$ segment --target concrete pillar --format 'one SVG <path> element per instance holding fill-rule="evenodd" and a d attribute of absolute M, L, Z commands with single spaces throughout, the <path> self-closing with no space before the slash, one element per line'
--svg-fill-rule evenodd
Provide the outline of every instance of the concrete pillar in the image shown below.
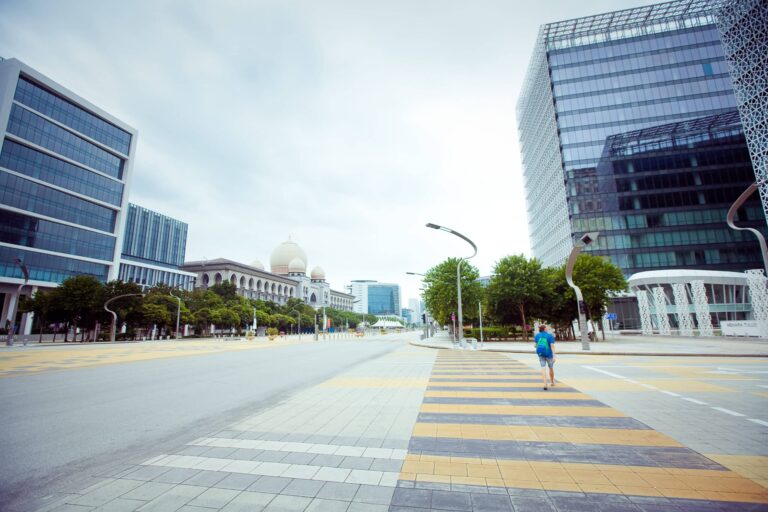
<path fill-rule="evenodd" d="M 21 321 L 20 334 L 25 335 L 30 335 L 32 332 L 32 328 L 34 324 L 34 312 L 30 312 L 22 315 Z M 30 296 L 34 297 L 38 290 L 38 286 L 33 286 L 31 292 Z"/>
<path fill-rule="evenodd" d="M 8 317 L 11 301 L 11 292 L 4 292 L 4 298 L 2 310 L 2 315 L 0 318 L 0 327 L 5 327 L 5 322 Z"/>

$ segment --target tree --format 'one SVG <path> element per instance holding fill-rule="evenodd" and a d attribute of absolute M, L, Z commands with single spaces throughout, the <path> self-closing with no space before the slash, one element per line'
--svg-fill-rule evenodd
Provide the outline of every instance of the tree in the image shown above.
<path fill-rule="evenodd" d="M 33 312 L 39 328 L 39 343 L 41 343 L 44 329 L 48 322 L 52 321 L 61 316 L 61 312 L 55 300 L 53 291 L 38 291 L 31 297 L 25 295 L 20 303 L 20 311 L 28 313 Z"/>
<path fill-rule="evenodd" d="M 604 309 L 611 295 L 615 293 L 625 291 L 627 287 L 627 283 L 619 267 L 615 266 L 607 257 L 598 256 L 583 253 L 578 256 L 574 267 L 573 278 L 574 282 L 581 289 L 584 300 L 587 306 L 590 319 L 596 316 L 604 338 L 602 318 Z"/>
<path fill-rule="evenodd" d="M 528 332 L 526 314 L 530 310 L 543 303 L 542 296 L 545 292 L 547 284 L 540 262 L 536 259 L 528 260 L 523 254 L 504 257 L 496 263 L 488 289 L 490 300 L 490 307 L 497 318 L 504 319 L 514 318 L 514 314 L 518 314 L 523 327 L 524 339 L 527 340 Z"/>
<path fill-rule="evenodd" d="M 117 324 L 123 321 L 132 326 L 140 325 L 143 321 L 142 316 L 142 289 L 138 284 L 131 282 L 126 282 L 115 280 L 107 283 L 102 289 L 99 301 L 102 306 L 98 312 L 99 321 L 105 325 L 110 325 L 113 319 L 112 315 L 107 312 L 103 309 L 103 305 L 110 299 L 124 295 L 135 294 L 131 296 L 113 300 L 108 307 L 117 314 Z"/>
<path fill-rule="evenodd" d="M 450 324 L 451 313 L 458 312 L 457 281 L 457 266 L 460 258 L 450 258 L 428 270 L 423 280 L 425 287 L 424 298 L 426 307 L 440 324 Z M 477 318 L 476 306 L 483 293 L 482 287 L 477 280 L 479 273 L 476 267 L 464 261 L 461 268 L 462 308 L 466 319 L 471 321 Z"/>
<path fill-rule="evenodd" d="M 228 281 L 226 281 L 219 284 L 214 285 L 209 288 L 210 291 L 220 296 L 225 302 L 235 299 L 237 296 L 237 289 L 236 285 Z"/>
<path fill-rule="evenodd" d="M 76 332 L 78 325 L 84 328 L 92 327 L 101 309 L 103 311 L 103 303 L 99 303 L 103 286 L 96 277 L 85 275 L 66 278 L 56 290 L 55 297 L 62 309 L 63 316 L 67 322 L 72 324 Z M 65 342 L 68 337 L 65 333 Z"/>

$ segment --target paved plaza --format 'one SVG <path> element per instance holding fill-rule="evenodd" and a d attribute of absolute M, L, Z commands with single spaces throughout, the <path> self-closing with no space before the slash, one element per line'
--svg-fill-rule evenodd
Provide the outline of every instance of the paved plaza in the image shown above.
<path fill-rule="evenodd" d="M 558 385 L 544 392 L 536 359 L 532 354 L 430 349 L 389 338 L 400 348 L 352 367 L 268 407 L 244 415 L 205 436 L 168 443 L 154 454 L 116 461 L 107 470 L 93 474 L 79 487 L 49 496 L 39 511 L 357 511 L 631 511 L 768 510 L 768 414 L 768 360 L 755 358 L 562 355 L 557 362 Z M 348 341 L 349 351 L 364 342 Z"/>

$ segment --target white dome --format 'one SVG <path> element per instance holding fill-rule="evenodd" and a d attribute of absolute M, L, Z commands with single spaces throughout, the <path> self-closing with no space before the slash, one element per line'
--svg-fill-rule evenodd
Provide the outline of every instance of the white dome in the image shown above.
<path fill-rule="evenodd" d="M 304 267 L 301 272 L 306 271 L 307 263 L 307 256 L 303 249 L 289 238 L 288 240 L 284 242 L 274 249 L 271 256 L 270 261 L 271 272 L 282 275 L 288 274 L 289 270 L 288 266 L 296 258 L 300 259 L 303 263 Z"/>
<path fill-rule="evenodd" d="M 288 266 L 288 273 L 299 273 L 304 274 L 306 270 L 306 266 L 303 260 L 297 257 L 290 262 Z"/>
<path fill-rule="evenodd" d="M 262 264 L 260 260 L 257 259 L 252 262 L 251 262 L 250 266 L 256 268 L 260 270 L 264 270 L 265 268 L 263 264 Z"/>
<path fill-rule="evenodd" d="M 316 280 L 325 280 L 326 277 L 325 272 L 323 268 L 319 266 L 315 266 L 311 272 L 311 279 Z"/>

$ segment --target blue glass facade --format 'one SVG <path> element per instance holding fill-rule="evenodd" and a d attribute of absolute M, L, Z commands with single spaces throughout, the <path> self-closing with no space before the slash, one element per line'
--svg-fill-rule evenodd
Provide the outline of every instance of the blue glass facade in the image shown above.
<path fill-rule="evenodd" d="M 399 285 L 389 284 L 372 283 L 368 285 L 368 313 L 376 315 L 392 315 L 399 316 L 401 313 L 400 290 Z"/>
<path fill-rule="evenodd" d="M 127 258 L 150 263 L 178 267 L 184 263 L 188 225 L 183 222 L 142 207 L 130 203 L 126 222 L 122 254 Z"/>
<path fill-rule="evenodd" d="M 136 132 L 97 108 L 70 97 L 63 88 L 13 58 L 0 62 L 0 114 L 6 117 L 0 121 L 2 144 L 0 148 L 0 279 L 22 277 L 16 259 L 21 260 L 30 272 L 30 281 L 45 282 L 54 285 L 69 277 L 82 274 L 94 276 L 103 281 L 117 277 L 117 245 L 121 211 L 125 204 L 125 179 L 130 167 L 130 155 Z"/>
<path fill-rule="evenodd" d="M 628 275 L 643 270 L 684 267 L 731 270 L 762 267 L 758 244 L 729 229 L 724 220 L 729 206 L 754 179 L 716 22 L 715 3 L 704 0 L 681 0 L 543 26 L 518 109 L 529 209 L 529 223 L 534 255 L 549 265 L 561 264 L 569 254 L 573 239 L 587 231 L 600 230 L 600 239 L 587 250 L 610 257 Z M 751 204 L 739 214 L 747 224 L 765 228 L 765 219 Z M 552 209 L 545 205 L 548 197 L 564 207 Z M 553 228 L 553 224 L 569 226 L 564 232 Z"/>

